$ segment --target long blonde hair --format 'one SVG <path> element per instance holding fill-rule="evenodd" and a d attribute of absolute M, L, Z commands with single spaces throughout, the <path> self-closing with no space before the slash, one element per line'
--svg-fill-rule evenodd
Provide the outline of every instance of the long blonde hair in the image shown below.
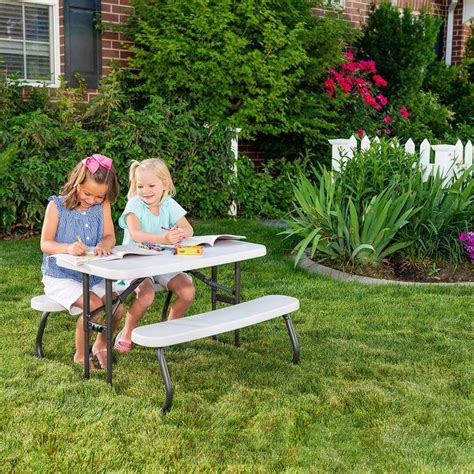
<path fill-rule="evenodd" d="M 137 170 L 146 171 L 152 173 L 162 181 L 164 188 L 164 192 L 159 204 L 160 206 L 168 196 L 175 196 L 175 187 L 168 167 L 165 161 L 159 158 L 151 158 L 140 161 L 132 160 L 129 172 L 130 187 L 127 196 L 129 200 L 137 195 L 137 181 L 136 174 Z"/>
<path fill-rule="evenodd" d="M 79 200 L 77 194 L 77 190 L 78 186 L 84 183 L 88 178 L 98 184 L 103 184 L 107 185 L 107 191 L 105 199 L 112 204 L 116 201 L 120 190 L 117 175 L 113 163 L 111 169 L 106 169 L 100 166 L 95 173 L 91 173 L 81 161 L 73 169 L 68 176 L 68 180 L 62 187 L 59 194 L 64 197 L 63 202 L 64 206 L 68 209 L 74 209 L 79 206 Z"/>

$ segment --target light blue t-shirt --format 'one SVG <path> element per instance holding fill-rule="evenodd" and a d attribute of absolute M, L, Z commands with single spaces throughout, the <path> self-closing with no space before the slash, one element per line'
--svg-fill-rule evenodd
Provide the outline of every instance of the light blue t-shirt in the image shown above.
<path fill-rule="evenodd" d="M 121 228 L 125 229 L 123 244 L 135 243 L 131 238 L 127 229 L 126 218 L 128 214 L 132 213 L 140 220 L 141 231 L 157 234 L 165 234 L 168 232 L 161 227 L 170 228 L 175 225 L 180 218 L 186 215 L 186 211 L 171 197 L 167 197 L 164 202 L 160 205 L 160 210 L 159 215 L 155 215 L 151 212 L 146 204 L 137 196 L 129 200 L 119 220 L 119 224 Z"/>

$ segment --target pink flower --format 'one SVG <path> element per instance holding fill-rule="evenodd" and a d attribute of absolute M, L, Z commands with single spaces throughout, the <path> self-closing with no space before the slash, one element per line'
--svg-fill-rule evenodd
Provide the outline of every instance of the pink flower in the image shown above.
<path fill-rule="evenodd" d="M 384 106 L 388 104 L 388 99 L 384 96 L 382 94 L 378 94 L 376 97 L 376 98 L 381 105 Z"/>
<path fill-rule="evenodd" d="M 361 128 L 359 128 L 357 132 L 360 139 L 361 138 L 364 136 L 365 132 L 365 130 Z"/>
<path fill-rule="evenodd" d="M 344 93 L 348 93 L 351 90 L 352 86 L 352 82 L 350 78 L 346 77 L 347 78 L 342 77 L 338 77 L 336 80 Z"/>
<path fill-rule="evenodd" d="M 329 78 L 327 78 L 323 84 L 326 89 L 334 89 L 334 87 L 335 83 L 333 79 Z"/>
<path fill-rule="evenodd" d="M 377 105 L 375 98 L 368 93 L 363 96 L 363 98 L 364 102 L 368 105 L 374 107 Z"/>
<path fill-rule="evenodd" d="M 364 80 L 364 79 L 356 77 L 352 79 L 354 80 L 353 81 L 356 85 L 361 86 L 365 86 L 366 84 Z"/>
<path fill-rule="evenodd" d="M 370 72 L 374 74 L 376 73 L 376 68 L 375 61 L 371 60 L 367 61 L 367 64 L 369 71 Z"/>
<path fill-rule="evenodd" d="M 360 61 L 358 64 L 361 70 L 364 71 L 374 74 L 376 74 L 376 72 L 375 61 L 371 60 L 367 61 Z"/>
<path fill-rule="evenodd" d="M 388 115 L 384 117 L 383 121 L 388 124 L 389 123 L 390 123 L 392 119 L 390 119 L 392 118 Z"/>
<path fill-rule="evenodd" d="M 353 53 L 349 52 L 346 52 L 345 54 L 347 58 L 350 62 L 353 62 L 354 58 Z"/>
<path fill-rule="evenodd" d="M 329 78 L 327 78 L 323 84 L 330 98 L 331 97 L 334 95 L 335 89 L 334 87 L 335 83 L 333 79 Z"/>
<path fill-rule="evenodd" d="M 408 118 L 410 115 L 406 108 L 404 107 L 402 107 L 400 111 L 400 115 L 401 115 L 406 118 Z"/>
<path fill-rule="evenodd" d="M 381 77 L 382 76 L 375 74 L 377 75 L 373 75 L 372 79 L 377 87 L 383 87 L 387 86 L 387 81 Z"/>

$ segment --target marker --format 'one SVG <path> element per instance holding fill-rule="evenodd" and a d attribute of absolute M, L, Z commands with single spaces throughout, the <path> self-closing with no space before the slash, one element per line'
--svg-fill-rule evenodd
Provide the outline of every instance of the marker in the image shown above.
<path fill-rule="evenodd" d="M 82 241 L 80 236 L 79 233 L 76 237 L 77 242 L 82 243 Z"/>

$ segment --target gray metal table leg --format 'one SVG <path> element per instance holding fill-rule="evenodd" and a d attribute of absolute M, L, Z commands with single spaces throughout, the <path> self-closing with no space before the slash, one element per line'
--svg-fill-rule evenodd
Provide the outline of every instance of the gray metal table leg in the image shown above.
<path fill-rule="evenodd" d="M 107 279 L 105 280 L 106 294 L 105 310 L 106 312 L 106 338 L 107 360 L 107 383 L 112 385 L 112 373 L 113 369 L 112 360 L 112 350 L 113 316 L 112 306 L 113 302 L 112 293 L 112 280 Z"/>
<path fill-rule="evenodd" d="M 83 280 L 83 323 L 84 345 L 84 379 L 90 379 L 90 373 L 89 354 L 90 350 L 89 345 L 89 335 L 90 327 L 89 329 L 90 308 L 89 279 L 89 275 L 84 272 L 82 276 Z"/>
<path fill-rule="evenodd" d="M 45 328 L 47 323 L 48 317 L 50 313 L 48 312 L 43 312 L 41 317 L 40 322 L 37 333 L 36 340 L 36 354 L 38 358 L 43 358 L 44 354 L 42 346 L 42 341 Z"/>
<path fill-rule="evenodd" d="M 165 402 L 162 407 L 162 412 L 165 416 L 171 409 L 173 397 L 173 387 L 164 355 L 164 348 L 159 348 L 157 352 L 157 356 L 160 366 L 161 373 L 165 384 L 166 394 L 166 398 Z"/>
<path fill-rule="evenodd" d="M 300 356 L 300 347 L 297 338 L 296 333 L 294 329 L 292 321 L 289 315 L 284 315 L 283 318 L 285 321 L 291 341 L 293 349 L 293 356 L 292 361 L 295 365 L 299 362 Z"/>
<path fill-rule="evenodd" d="M 166 321 L 167 319 L 167 314 L 168 310 L 171 300 L 173 293 L 172 291 L 168 290 L 167 291 L 167 292 L 164 305 L 162 309 L 162 321 Z"/>
<path fill-rule="evenodd" d="M 240 304 L 241 275 L 240 262 L 235 262 L 234 271 L 234 290 L 235 294 L 234 299 L 234 304 Z M 240 338 L 240 330 L 234 330 L 234 343 L 235 347 L 240 347 L 241 343 Z"/>

